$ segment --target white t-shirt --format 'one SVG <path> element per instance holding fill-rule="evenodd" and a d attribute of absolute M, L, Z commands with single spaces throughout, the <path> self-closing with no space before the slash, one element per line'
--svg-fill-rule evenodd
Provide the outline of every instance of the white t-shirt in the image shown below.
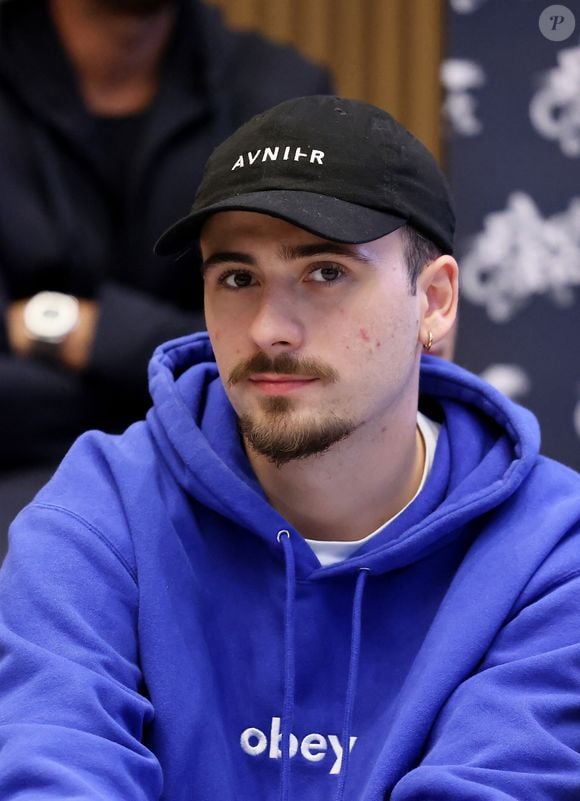
<path fill-rule="evenodd" d="M 438 437 L 440 429 L 440 425 L 418 411 L 417 416 L 417 425 L 424 442 L 425 452 L 425 459 L 424 468 L 420 484 L 417 491 L 411 500 L 395 515 L 374 531 L 362 539 L 354 541 L 325 541 L 306 539 L 306 541 L 311 547 L 322 566 L 329 566 L 344 560 L 350 556 L 362 546 L 382 531 L 412 503 L 421 491 L 430 472 L 433 462 Z"/>

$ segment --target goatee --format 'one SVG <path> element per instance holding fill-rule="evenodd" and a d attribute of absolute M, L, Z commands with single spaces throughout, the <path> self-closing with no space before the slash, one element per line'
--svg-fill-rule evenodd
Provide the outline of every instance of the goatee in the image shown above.
<path fill-rule="evenodd" d="M 331 413 L 322 421 L 300 418 L 300 414 L 294 412 L 293 399 L 283 396 L 271 396 L 260 399 L 264 420 L 258 421 L 246 414 L 239 417 L 239 427 L 247 445 L 257 453 L 266 457 L 278 467 L 297 459 L 302 459 L 325 452 L 334 444 L 349 436 L 357 427 L 351 420 L 339 418 Z M 340 377 L 335 369 L 316 360 L 305 357 L 297 357 L 285 352 L 272 357 L 262 352 L 258 352 L 232 370 L 228 378 L 228 385 L 233 386 L 260 374 L 296 375 L 308 378 L 315 378 L 323 384 L 333 384 Z"/>
<path fill-rule="evenodd" d="M 248 446 L 257 453 L 264 456 L 278 468 L 293 460 L 300 460 L 325 452 L 333 445 L 343 440 L 355 431 L 358 426 L 351 420 L 331 416 L 320 422 L 293 420 L 291 414 L 292 401 L 284 397 L 271 397 L 263 401 L 262 406 L 268 420 L 258 422 L 247 416 L 239 417 L 239 428 Z"/>

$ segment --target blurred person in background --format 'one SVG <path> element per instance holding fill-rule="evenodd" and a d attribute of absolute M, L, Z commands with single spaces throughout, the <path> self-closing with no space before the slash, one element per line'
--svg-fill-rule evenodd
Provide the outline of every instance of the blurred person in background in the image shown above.
<path fill-rule="evenodd" d="M 297 95 L 330 92 L 329 75 L 292 51 L 253 34 L 228 31 L 216 10 L 196 0 L 8 0 L 0 6 L 0 173 L 2 177 L 2 203 L 0 209 L 0 296 L 3 324 L 0 328 L 0 542 L 11 518 L 46 480 L 75 437 L 86 428 L 98 427 L 114 433 L 144 414 L 149 402 L 146 386 L 146 364 L 154 346 L 163 340 L 204 328 L 200 275 L 187 260 L 171 259 L 161 263 L 152 256 L 152 244 L 168 223 L 185 212 L 210 150 L 246 119 L 279 101 Z"/>

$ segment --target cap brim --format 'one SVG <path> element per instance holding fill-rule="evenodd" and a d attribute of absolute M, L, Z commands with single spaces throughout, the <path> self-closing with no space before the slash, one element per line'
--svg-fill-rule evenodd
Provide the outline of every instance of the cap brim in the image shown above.
<path fill-rule="evenodd" d="M 323 238 L 343 243 L 356 244 L 372 241 L 396 230 L 406 223 L 406 219 L 398 215 L 367 208 L 329 196 L 305 191 L 269 190 L 232 197 L 195 211 L 173 225 L 160 237 L 154 248 L 155 254 L 163 256 L 175 255 L 190 248 L 198 238 L 201 227 L 208 217 L 220 211 L 250 211 L 264 214 L 284 220 Z"/>

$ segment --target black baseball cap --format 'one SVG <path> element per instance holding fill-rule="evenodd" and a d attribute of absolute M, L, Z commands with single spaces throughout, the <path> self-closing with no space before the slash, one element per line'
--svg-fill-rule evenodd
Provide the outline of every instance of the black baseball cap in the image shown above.
<path fill-rule="evenodd" d="M 364 102 L 325 95 L 291 99 L 255 116 L 215 149 L 208 161 L 190 214 L 177 222 L 162 235 L 154 247 L 157 255 L 171 255 L 185 251 L 197 240 L 201 227 L 209 216 L 219 211 L 238 210 L 258 212 L 282 219 L 329 240 L 354 244 L 370 241 L 390 233 L 407 223 L 436 244 L 446 253 L 452 253 L 455 219 L 446 179 L 428 149 L 387 112 Z"/>

